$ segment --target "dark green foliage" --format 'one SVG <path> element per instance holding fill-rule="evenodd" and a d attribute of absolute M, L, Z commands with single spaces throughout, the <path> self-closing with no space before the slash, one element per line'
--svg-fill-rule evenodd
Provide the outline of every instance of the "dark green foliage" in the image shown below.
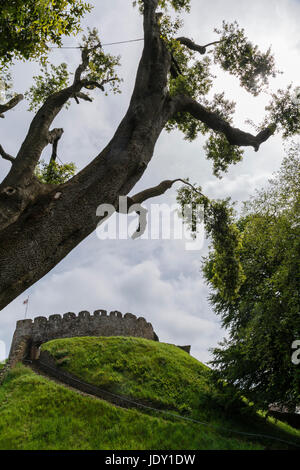
<path fill-rule="evenodd" d="M 188 186 L 184 186 L 178 190 L 177 200 L 184 210 L 184 206 L 191 206 L 195 208 L 202 204 L 204 208 L 204 224 L 206 232 L 212 241 L 214 247 L 214 251 L 206 261 L 205 268 L 205 273 L 214 287 L 220 290 L 225 298 L 235 299 L 244 280 L 243 268 L 240 262 L 241 239 L 241 235 L 234 222 L 234 212 L 229 200 L 210 200 L 201 193 L 201 187 L 195 187 L 196 191 Z M 192 219 L 190 226 L 191 231 L 195 233 L 197 223 L 202 223 L 203 219 L 197 221 Z"/>
<path fill-rule="evenodd" d="M 223 324 L 229 331 L 229 337 L 215 349 L 213 365 L 218 368 L 220 377 L 229 383 L 238 385 L 243 394 L 259 406 L 267 408 L 270 403 L 281 403 L 293 409 L 300 401 L 300 368 L 292 363 L 292 343 L 300 338 L 300 232 L 299 228 L 300 204 L 300 173 L 299 146 L 293 145 L 283 162 L 281 170 L 270 183 L 270 187 L 257 193 L 245 206 L 244 214 L 232 222 L 232 229 L 238 234 L 241 244 L 235 248 L 236 260 L 241 266 L 243 277 L 236 295 L 228 296 L 226 291 L 231 290 L 230 278 L 224 278 L 226 287 L 225 292 L 218 280 L 227 269 L 236 278 L 236 264 L 232 264 L 226 256 L 232 257 L 232 250 L 227 248 L 227 236 L 222 240 L 222 231 L 219 240 L 213 239 L 212 249 L 204 264 L 204 275 L 212 290 L 210 299 L 217 314 L 221 316 Z"/>
<path fill-rule="evenodd" d="M 206 154 L 208 159 L 212 160 L 213 164 L 213 171 L 215 176 L 221 177 L 221 172 L 226 172 L 230 164 L 236 164 L 243 159 L 244 151 L 240 147 L 229 144 L 227 139 L 222 133 L 212 132 L 206 143 L 204 147 Z"/>
<path fill-rule="evenodd" d="M 22 0 L 1 0 L 0 25 L 0 68 L 9 66 L 14 59 L 22 59 L 26 60 L 30 59 L 45 58 L 49 50 L 49 44 L 53 44 L 61 47 L 63 34 L 68 36 L 78 34 L 80 27 L 80 22 L 85 13 L 91 10 L 89 4 L 81 0 L 30 0 L 25 2 Z"/>
<path fill-rule="evenodd" d="M 226 172 L 231 164 L 236 164 L 243 159 L 244 151 L 241 147 L 230 145 L 224 134 L 207 129 L 210 135 L 204 147 L 205 152 L 208 159 L 212 160 L 213 164 L 213 171 L 216 177 L 221 177 L 221 172 Z M 235 102 L 228 101 L 225 97 L 225 93 L 215 94 L 213 99 L 210 103 L 205 99 L 206 108 L 213 112 L 214 112 L 229 123 L 233 125 L 233 117 L 235 110 Z"/>
<path fill-rule="evenodd" d="M 272 123 L 278 130 L 282 132 L 282 138 L 288 138 L 300 134 L 300 98 L 297 94 L 297 88 L 293 90 L 292 85 L 289 85 L 286 90 L 279 89 L 276 93 L 271 93 L 272 100 L 266 108 L 268 114 L 261 128 L 267 121 Z"/>
<path fill-rule="evenodd" d="M 219 291 L 225 300 L 231 299 L 234 300 L 238 295 L 240 289 L 245 279 L 242 265 L 240 261 L 240 251 L 242 247 L 242 237 L 237 227 L 234 222 L 234 215 L 232 207 L 229 206 L 229 200 L 223 201 L 213 201 L 207 205 L 204 218 L 206 231 L 212 242 L 214 249 L 214 253 L 208 258 L 204 268 L 204 274 L 209 280 L 212 286 Z"/>
<path fill-rule="evenodd" d="M 261 131 L 263 129 L 269 124 L 272 128 L 273 132 L 281 132 L 283 139 L 290 138 L 300 133 L 300 96 L 299 87 L 293 88 L 291 84 L 284 90 L 280 89 L 275 93 L 270 94 L 272 98 L 268 106 L 265 108 L 267 112 L 266 117 L 260 125 L 255 125 L 252 120 L 247 120 L 248 123 L 254 127 L 257 132 Z"/>

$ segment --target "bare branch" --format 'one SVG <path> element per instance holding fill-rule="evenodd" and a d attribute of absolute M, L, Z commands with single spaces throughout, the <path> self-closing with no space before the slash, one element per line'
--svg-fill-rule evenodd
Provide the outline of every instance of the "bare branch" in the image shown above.
<path fill-rule="evenodd" d="M 176 181 L 179 181 L 179 179 L 175 179 L 177 180 L 165 180 L 158 184 L 157 186 L 149 188 L 140 192 L 130 198 L 134 204 L 139 204 L 150 198 L 156 197 L 161 195 L 165 193 Z"/>
<path fill-rule="evenodd" d="M 3 159 L 10 161 L 12 164 L 15 160 L 15 158 L 5 152 L 2 146 L 0 144 L 0 155 L 1 155 Z"/>
<path fill-rule="evenodd" d="M 79 100 L 80 99 L 91 102 L 93 101 L 92 98 L 91 98 L 86 94 L 82 92 L 78 92 L 74 94 L 74 98 L 76 101 L 78 105 L 80 103 Z"/>
<path fill-rule="evenodd" d="M 269 126 L 255 136 L 249 133 L 243 131 L 237 128 L 234 128 L 226 121 L 215 112 L 210 111 L 187 95 L 181 95 L 174 98 L 177 102 L 175 107 L 176 111 L 187 112 L 191 114 L 191 115 L 205 124 L 211 129 L 224 134 L 231 145 L 244 146 L 252 146 L 258 152 L 260 145 L 268 139 L 274 132 L 273 126 Z"/>
<path fill-rule="evenodd" d="M 117 207 L 116 211 L 120 213 L 128 213 L 136 212 L 139 218 L 139 224 L 137 229 L 132 236 L 132 239 L 135 239 L 139 237 L 145 232 L 147 224 L 147 209 L 142 206 L 141 203 L 150 198 L 156 197 L 161 195 L 165 193 L 169 189 L 170 189 L 175 182 L 181 182 L 184 184 L 188 185 L 196 192 L 202 196 L 205 197 L 202 193 L 195 188 L 191 183 L 180 178 L 173 180 L 165 180 L 160 183 L 156 186 L 147 189 L 142 191 L 131 197 L 127 197 L 127 202 L 126 207 Z"/>
<path fill-rule="evenodd" d="M 15 107 L 19 102 L 23 100 L 24 96 L 21 94 L 19 94 L 15 96 L 5 104 L 0 104 L 0 117 L 3 118 L 4 118 L 3 112 L 4 113 Z"/>
<path fill-rule="evenodd" d="M 202 196 L 205 196 L 195 188 L 192 184 L 185 180 L 180 178 L 176 178 L 178 179 L 170 180 L 165 180 L 158 184 L 157 186 L 146 189 L 127 199 L 130 199 L 132 204 L 139 204 L 150 198 L 156 197 L 161 195 L 165 193 L 167 190 L 171 188 L 173 184 L 177 182 L 181 182 L 186 185 L 190 186 L 193 190 Z"/>
<path fill-rule="evenodd" d="M 84 72 L 88 65 L 89 57 L 89 53 L 88 49 L 84 48 L 81 54 L 82 62 L 77 68 L 74 75 L 74 79 L 73 83 L 74 85 L 80 82 L 82 73 Z"/>
<path fill-rule="evenodd" d="M 206 52 L 206 48 L 211 45 L 217 44 L 223 41 L 215 41 L 207 44 L 203 46 L 199 45 L 195 43 L 190 39 L 185 37 L 178 37 L 177 40 L 178 41 L 190 49 L 194 51 L 198 52 L 202 55 L 204 55 Z"/>
<path fill-rule="evenodd" d="M 202 47 L 206 47 L 205 48 L 212 45 L 218 44 L 225 41 L 223 38 L 222 40 L 214 41 L 209 43 Z"/>

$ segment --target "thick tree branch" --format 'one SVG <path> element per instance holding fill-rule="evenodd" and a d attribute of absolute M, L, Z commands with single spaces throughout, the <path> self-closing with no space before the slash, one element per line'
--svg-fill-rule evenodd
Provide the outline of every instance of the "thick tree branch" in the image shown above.
<path fill-rule="evenodd" d="M 82 73 L 85 71 L 88 65 L 89 59 L 89 51 L 87 48 L 83 48 L 85 49 L 82 49 L 81 57 L 82 61 L 80 65 L 77 68 L 75 72 L 74 77 L 73 85 L 74 85 L 80 82 Z"/>
<path fill-rule="evenodd" d="M 198 52 L 202 55 L 204 55 L 208 46 L 220 43 L 222 41 L 215 41 L 207 44 L 203 46 L 199 45 L 195 43 L 190 39 L 185 37 L 178 37 L 177 40 L 178 41 L 183 45 L 194 51 Z"/>
<path fill-rule="evenodd" d="M 176 102 L 176 112 L 187 112 L 197 119 L 204 123 L 208 127 L 213 130 L 224 134 L 231 145 L 242 146 L 252 146 L 258 152 L 260 145 L 268 139 L 275 132 L 271 125 L 255 136 L 232 126 L 215 112 L 210 111 L 187 95 L 180 95 L 175 98 Z"/>
<path fill-rule="evenodd" d="M 54 119 L 61 110 L 65 104 L 70 98 L 75 97 L 88 100 L 87 95 L 80 93 L 84 85 L 81 81 L 81 75 L 88 65 L 89 55 L 90 50 L 82 49 L 82 63 L 76 68 L 73 84 L 66 88 L 49 96 L 48 98 L 36 114 L 32 121 L 26 137 L 16 157 L 13 167 L 3 183 L 6 185 L 11 185 L 11 181 L 18 181 L 19 184 L 27 184 L 32 177 L 37 163 L 44 148 L 50 143 L 49 138 L 51 131 L 49 134 L 49 128 Z"/>
<path fill-rule="evenodd" d="M 51 186 L 43 184 L 36 178 L 34 172 L 43 150 L 49 143 L 53 144 L 61 131 L 57 130 L 49 131 L 52 122 L 68 100 L 81 91 L 82 85 L 80 81 L 81 74 L 88 65 L 88 53 L 84 50 L 82 54 L 83 60 L 75 72 L 76 79 L 72 85 L 64 89 L 49 96 L 45 102 L 36 114 L 32 121 L 27 134 L 9 172 L 0 185 L 0 230 L 15 222 L 25 209 L 40 197 L 52 190 Z"/>
<path fill-rule="evenodd" d="M 1 155 L 3 159 L 10 161 L 12 163 L 14 163 L 15 159 L 15 158 L 5 152 L 2 146 L 0 144 L 0 155 Z"/>
<path fill-rule="evenodd" d="M 180 179 L 176 179 L 174 180 L 165 180 L 155 186 L 144 190 L 131 197 L 132 203 L 135 204 L 140 204 L 146 200 L 150 198 L 156 197 L 161 195 L 165 193 L 168 189 L 170 189 L 175 182 L 180 181 L 184 181 Z"/>
<path fill-rule="evenodd" d="M 136 231 L 132 236 L 133 240 L 139 237 L 145 232 L 147 224 L 147 209 L 142 206 L 141 203 L 150 198 L 156 197 L 164 194 L 167 190 L 171 188 L 174 183 L 179 182 L 189 186 L 196 192 L 200 195 L 205 197 L 202 193 L 197 190 L 191 183 L 180 178 L 173 180 L 165 180 L 160 183 L 154 187 L 148 188 L 140 192 L 133 196 L 126 198 L 126 205 L 122 207 L 117 206 L 116 211 L 120 213 L 128 213 L 136 212 L 139 218 L 139 223 L 138 227 Z"/>
<path fill-rule="evenodd" d="M 23 100 L 24 96 L 21 94 L 19 94 L 15 96 L 5 104 L 0 104 L 0 117 L 3 118 L 5 117 L 3 113 L 4 113 L 15 107 L 19 102 Z"/>

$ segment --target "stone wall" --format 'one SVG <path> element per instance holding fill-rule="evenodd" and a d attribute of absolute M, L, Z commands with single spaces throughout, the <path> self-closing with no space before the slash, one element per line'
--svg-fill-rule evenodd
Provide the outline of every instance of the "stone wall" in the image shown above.
<path fill-rule="evenodd" d="M 123 316 L 121 312 L 113 311 L 108 314 L 106 310 L 96 310 L 93 315 L 86 311 L 80 311 L 77 317 L 75 313 L 68 312 L 63 315 L 51 315 L 48 319 L 44 317 L 37 317 L 33 320 L 21 320 L 17 322 L 16 329 L 14 334 L 9 356 L 9 362 L 12 368 L 18 362 L 29 356 L 32 359 L 36 359 L 35 352 L 41 344 L 54 339 L 87 336 L 127 336 L 140 337 L 152 340 L 158 341 L 158 338 L 153 329 L 152 325 L 146 321 L 142 316 L 138 318 L 131 313 L 127 313 Z"/>

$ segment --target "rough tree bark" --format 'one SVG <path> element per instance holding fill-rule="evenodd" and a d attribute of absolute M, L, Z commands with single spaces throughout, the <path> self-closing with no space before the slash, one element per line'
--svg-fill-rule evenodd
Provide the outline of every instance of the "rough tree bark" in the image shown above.
<path fill-rule="evenodd" d="M 0 155 L 12 162 L 11 170 L 0 185 L 0 305 L 1 309 L 47 273 L 97 227 L 99 220 L 96 215 L 96 209 L 101 203 L 111 204 L 118 208 L 118 198 L 128 194 L 142 176 L 153 154 L 155 144 L 167 121 L 179 111 L 188 112 L 211 128 L 224 133 L 231 144 L 242 146 L 252 145 L 256 150 L 272 134 L 267 130 L 255 136 L 231 127 L 228 123 L 187 96 L 169 97 L 167 90 L 167 82 L 172 62 L 172 58 L 160 35 L 156 12 L 158 0 L 144 0 L 144 47 L 138 68 L 134 90 L 126 113 L 110 142 L 89 165 L 65 184 L 54 186 L 41 183 L 34 175 L 34 170 L 45 146 L 56 141 L 62 129 L 49 130 L 55 117 L 70 98 L 87 99 L 81 90 L 90 84 L 80 78 L 87 65 L 89 51 L 83 49 L 81 65 L 77 68 L 72 86 L 50 96 L 34 117 L 26 137 L 16 157 L 9 156 L 0 146 Z M 140 203 L 153 194 L 162 194 L 173 182 L 165 182 L 156 191 L 140 193 L 135 199 Z M 195 44 L 181 37 L 185 45 L 195 48 Z M 9 109 L 0 109 L 0 114 Z M 104 84 L 96 84 L 101 89 Z"/>

